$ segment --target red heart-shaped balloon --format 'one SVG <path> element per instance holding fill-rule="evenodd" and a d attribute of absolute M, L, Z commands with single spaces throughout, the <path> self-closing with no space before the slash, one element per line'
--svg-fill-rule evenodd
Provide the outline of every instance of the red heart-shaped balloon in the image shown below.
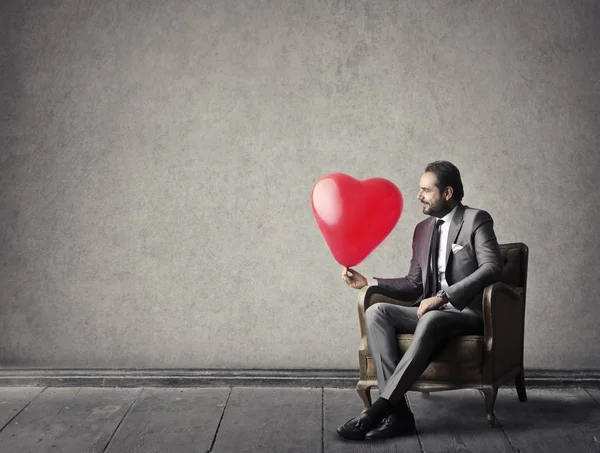
<path fill-rule="evenodd" d="M 403 207 L 403 199 L 400 190 L 391 182 L 382 178 L 374 178 L 361 181 L 342 173 L 333 173 L 319 179 L 313 188 L 311 197 L 313 213 L 319 228 L 336 261 L 346 267 L 352 267 L 363 261 L 388 235 L 392 231 L 400 217 Z"/>

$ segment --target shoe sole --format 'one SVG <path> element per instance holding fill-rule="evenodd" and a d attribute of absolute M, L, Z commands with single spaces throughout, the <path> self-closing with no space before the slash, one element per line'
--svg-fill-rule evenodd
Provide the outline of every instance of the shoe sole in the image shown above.
<path fill-rule="evenodd" d="M 370 440 L 370 441 L 374 440 L 389 439 L 387 438 L 400 437 L 402 436 L 416 434 L 416 428 L 413 428 L 413 429 L 405 431 L 395 434 L 383 436 L 373 435 L 375 436 L 369 436 L 369 432 L 365 435 L 364 440 Z"/>
<path fill-rule="evenodd" d="M 355 441 L 365 440 L 365 435 L 359 435 L 355 437 L 342 434 L 339 430 L 336 430 L 336 433 L 342 438 L 346 440 L 350 440 Z"/>

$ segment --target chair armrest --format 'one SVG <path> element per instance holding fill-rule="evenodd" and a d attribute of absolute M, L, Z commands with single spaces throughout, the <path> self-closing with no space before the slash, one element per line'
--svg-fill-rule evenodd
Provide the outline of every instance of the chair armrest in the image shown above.
<path fill-rule="evenodd" d="M 523 354 L 524 324 L 524 302 L 521 296 L 511 287 L 501 282 L 497 282 L 486 287 L 483 294 L 482 307 L 483 311 L 485 348 L 484 366 L 490 374 L 490 378 L 495 378 L 517 366 L 522 366 Z"/>
<path fill-rule="evenodd" d="M 366 342 L 365 315 L 365 311 L 369 306 L 380 302 L 384 302 L 399 305 L 410 306 L 413 302 L 399 300 L 394 292 L 379 286 L 365 286 L 359 291 L 358 300 L 358 311 L 361 334 L 362 342 L 361 340 L 361 345 Z"/>

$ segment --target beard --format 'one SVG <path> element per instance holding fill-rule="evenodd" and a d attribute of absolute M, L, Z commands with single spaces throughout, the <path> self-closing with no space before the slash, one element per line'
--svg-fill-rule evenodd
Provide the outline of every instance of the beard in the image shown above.
<path fill-rule="evenodd" d="M 424 214 L 437 217 L 444 217 L 442 216 L 437 215 L 446 211 L 445 210 L 446 206 L 442 205 L 442 206 L 422 203 L 422 210 L 423 214 Z"/>

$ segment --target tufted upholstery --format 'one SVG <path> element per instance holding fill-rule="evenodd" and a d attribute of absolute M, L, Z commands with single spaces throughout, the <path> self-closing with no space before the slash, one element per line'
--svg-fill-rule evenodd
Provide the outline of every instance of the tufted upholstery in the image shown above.
<path fill-rule="evenodd" d="M 523 368 L 523 346 L 528 254 L 528 247 L 523 243 L 500 244 L 504 265 L 501 281 L 487 287 L 484 291 L 482 298 L 484 321 L 484 332 L 483 336 L 473 335 L 456 337 L 438 354 L 410 390 L 423 392 L 426 396 L 430 391 L 448 390 L 458 388 L 477 388 L 485 395 L 487 415 L 490 425 L 494 425 L 495 417 L 493 408 L 499 385 L 513 378 L 521 401 L 526 401 Z M 357 384 L 357 390 L 366 408 L 371 404 L 370 389 L 377 385 L 375 369 L 367 346 L 364 318 L 364 311 L 371 305 L 378 302 L 384 302 L 407 305 L 411 302 L 394 299 L 393 295 L 381 287 L 367 287 L 362 289 L 359 295 L 359 319 L 361 330 L 361 341 L 359 349 L 359 360 L 360 378 Z M 409 334 L 399 334 L 398 339 L 400 353 L 405 352 L 413 337 Z"/>

